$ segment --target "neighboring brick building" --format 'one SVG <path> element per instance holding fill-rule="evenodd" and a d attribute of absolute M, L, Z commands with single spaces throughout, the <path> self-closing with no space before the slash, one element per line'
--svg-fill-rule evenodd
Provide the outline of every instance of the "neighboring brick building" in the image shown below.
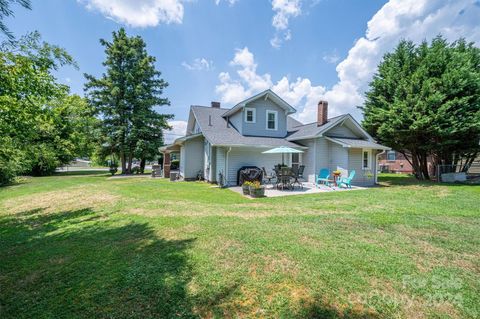
<path fill-rule="evenodd" d="M 391 151 L 387 151 L 379 155 L 379 167 L 381 172 L 404 173 L 413 173 L 413 169 L 411 165 L 408 161 L 403 154 L 393 150 Z"/>

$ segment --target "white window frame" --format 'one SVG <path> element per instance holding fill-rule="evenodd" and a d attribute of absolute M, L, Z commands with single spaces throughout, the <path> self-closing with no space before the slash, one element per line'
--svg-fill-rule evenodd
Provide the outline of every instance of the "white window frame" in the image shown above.
<path fill-rule="evenodd" d="M 247 106 L 244 110 L 245 116 L 244 116 L 245 118 L 244 119 L 245 123 L 256 123 L 256 109 L 254 108 L 247 108 Z M 247 115 L 248 111 L 252 111 L 252 121 L 248 121 L 248 119 Z"/>
<path fill-rule="evenodd" d="M 362 167 L 363 170 L 370 170 L 371 168 L 371 156 L 372 152 L 371 149 L 362 149 L 362 155 L 361 159 Z M 367 161 L 367 167 L 364 166 L 364 156 L 366 152 L 368 154 Z"/>
<path fill-rule="evenodd" d="M 278 128 L 278 112 L 273 110 L 266 110 L 266 128 L 267 130 L 276 131 Z M 272 128 L 274 129 L 268 127 L 268 120 L 269 114 L 274 114 L 275 118 L 275 128 Z"/>

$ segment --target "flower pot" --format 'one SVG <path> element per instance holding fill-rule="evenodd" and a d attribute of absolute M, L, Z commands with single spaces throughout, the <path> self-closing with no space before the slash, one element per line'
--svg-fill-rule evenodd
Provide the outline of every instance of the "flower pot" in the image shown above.
<path fill-rule="evenodd" d="M 250 196 L 255 197 L 253 198 L 264 197 L 265 195 L 265 189 L 263 186 L 259 188 L 256 188 L 250 187 Z"/>
<path fill-rule="evenodd" d="M 244 195 L 250 195 L 250 187 L 247 185 L 242 185 L 243 196 Z"/>

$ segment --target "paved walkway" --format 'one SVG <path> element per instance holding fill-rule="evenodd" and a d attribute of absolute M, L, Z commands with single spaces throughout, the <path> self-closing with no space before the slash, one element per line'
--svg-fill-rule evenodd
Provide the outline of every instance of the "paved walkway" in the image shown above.
<path fill-rule="evenodd" d="M 324 185 L 320 185 L 317 187 L 312 183 L 303 183 L 303 189 L 296 185 L 294 190 L 288 190 L 276 189 L 271 185 L 266 185 L 265 194 L 266 197 L 275 197 L 296 195 L 313 194 L 318 193 L 333 192 L 337 192 L 357 190 L 366 189 L 365 187 L 354 186 L 353 185 L 351 189 L 335 187 L 329 187 Z M 229 189 L 233 191 L 243 195 L 242 186 L 229 187 Z M 249 198 L 251 196 L 245 196 Z"/>

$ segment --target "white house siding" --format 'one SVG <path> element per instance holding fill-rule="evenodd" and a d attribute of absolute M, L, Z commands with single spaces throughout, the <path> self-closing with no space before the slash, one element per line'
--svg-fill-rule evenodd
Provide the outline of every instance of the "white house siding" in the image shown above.
<path fill-rule="evenodd" d="M 215 151 L 215 180 L 218 181 L 218 177 L 220 173 L 225 174 L 225 148 L 221 147 L 214 147 Z"/>
<path fill-rule="evenodd" d="M 345 137 L 350 138 L 354 138 L 359 137 L 354 133 L 347 127 L 343 125 L 339 125 L 327 131 L 329 132 L 325 134 L 329 136 Z"/>
<path fill-rule="evenodd" d="M 309 148 L 305 150 L 304 151 L 302 158 L 302 164 L 305 165 L 304 175 L 307 180 L 314 183 L 315 177 L 316 172 L 315 174 L 316 169 L 315 164 L 315 144 L 316 140 L 314 139 L 310 139 L 306 140 L 301 140 L 301 144 Z"/>
<path fill-rule="evenodd" d="M 194 179 L 197 177 L 197 173 L 204 168 L 204 141 L 203 137 L 196 138 L 185 141 L 184 147 L 184 152 L 183 157 L 181 153 L 181 161 L 184 160 L 184 167 L 182 176 L 186 179 Z"/>
<path fill-rule="evenodd" d="M 203 171 L 203 175 L 204 179 L 210 181 L 211 179 L 212 171 L 211 173 L 212 163 L 212 148 L 210 143 L 205 139 L 204 142 L 204 148 L 203 146 L 204 154 L 204 159 L 203 163 L 204 163 Z"/>
<path fill-rule="evenodd" d="M 330 152 L 328 167 L 331 171 L 337 170 L 344 171 L 348 171 L 349 169 L 349 156 L 348 149 L 343 147 L 342 146 L 335 143 L 329 142 L 328 143 L 328 147 Z"/>
<path fill-rule="evenodd" d="M 228 154 L 228 168 L 227 181 L 229 185 L 236 185 L 237 181 L 237 171 L 243 166 L 256 166 L 260 168 L 264 167 L 268 172 L 272 171 L 273 167 L 277 164 L 281 163 L 282 159 L 282 154 L 262 154 L 263 151 L 267 150 L 267 148 L 254 148 L 232 147 L 230 152 Z M 285 162 L 287 163 L 288 156 L 285 156 Z"/>
<path fill-rule="evenodd" d="M 180 148 L 180 156 L 179 171 L 181 176 L 184 177 L 185 165 L 185 148 L 186 147 L 182 146 Z"/>
<path fill-rule="evenodd" d="M 371 152 L 371 170 L 363 170 L 362 165 L 362 154 L 363 150 L 361 149 L 353 148 L 348 150 L 349 156 L 349 161 L 348 170 L 355 170 L 356 174 L 351 184 L 357 185 L 361 185 L 365 186 L 374 185 L 375 181 L 374 177 L 375 159 L 375 151 Z M 370 175 L 370 177 L 367 176 Z"/>

